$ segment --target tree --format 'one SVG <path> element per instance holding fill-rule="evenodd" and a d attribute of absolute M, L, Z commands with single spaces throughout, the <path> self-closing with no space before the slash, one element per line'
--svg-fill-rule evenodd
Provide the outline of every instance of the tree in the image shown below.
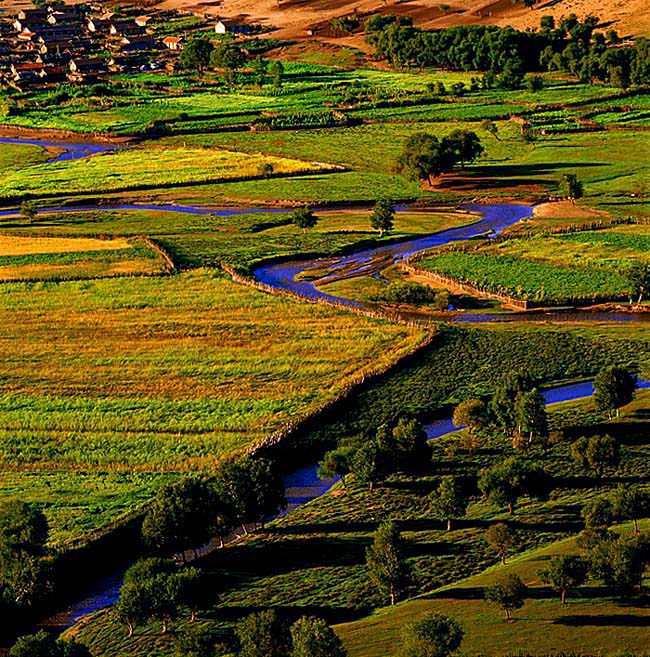
<path fill-rule="evenodd" d="M 251 63 L 251 66 L 255 74 L 255 76 L 258 86 L 262 87 L 265 81 L 265 77 L 268 70 L 268 62 L 258 55 Z"/>
<path fill-rule="evenodd" d="M 532 443 L 535 437 L 543 438 L 548 436 L 548 426 L 546 410 L 546 403 L 545 398 L 537 389 L 521 393 L 515 403 L 515 414 L 519 435 L 528 435 L 528 442 Z"/>
<path fill-rule="evenodd" d="M 412 180 L 427 180 L 432 184 L 432 179 L 452 170 L 455 162 L 455 155 L 451 145 L 447 140 L 440 141 L 436 136 L 423 132 L 412 134 L 406 141 L 403 150 L 397 161 L 397 171 Z"/>
<path fill-rule="evenodd" d="M 515 535 L 505 523 L 497 523 L 490 526 L 486 532 L 485 538 L 490 548 L 496 552 L 500 559 L 502 564 L 506 564 L 506 559 L 509 551 L 515 543 Z"/>
<path fill-rule="evenodd" d="M 448 657 L 459 649 L 464 636 L 464 632 L 458 622 L 448 617 L 433 613 L 428 613 L 421 619 L 406 626 L 402 635 L 402 644 L 398 657 Z"/>
<path fill-rule="evenodd" d="M 372 228 L 379 231 L 379 236 L 382 237 L 384 233 L 388 233 L 393 230 L 395 211 L 391 200 L 385 199 L 381 199 L 376 202 L 370 219 Z"/>
<path fill-rule="evenodd" d="M 313 228 L 318 223 L 318 218 L 309 207 L 305 206 L 296 209 L 292 214 L 292 222 L 304 232 L 309 228 Z"/>
<path fill-rule="evenodd" d="M 601 579 L 614 591 L 625 596 L 641 590 L 644 574 L 650 563 L 650 537 L 646 535 L 640 535 L 632 537 L 601 541 L 593 549 L 590 556 L 591 560 L 591 571 L 594 577 Z"/>
<path fill-rule="evenodd" d="M 613 498 L 613 509 L 616 517 L 623 520 L 632 520 L 634 529 L 634 535 L 639 535 L 639 518 L 650 516 L 650 493 L 642 489 L 637 485 L 629 485 L 625 486 L 620 486 L 615 492 Z"/>
<path fill-rule="evenodd" d="M 591 500 L 582 507 L 581 514 L 586 528 L 592 530 L 606 530 L 612 523 L 614 519 L 614 508 L 611 500 L 605 497 L 598 497 Z"/>
<path fill-rule="evenodd" d="M 583 196 L 583 187 L 582 183 L 578 178 L 576 174 L 572 174 L 563 174 L 560 183 L 560 188 L 562 196 L 566 199 L 571 201 L 572 204 Z"/>
<path fill-rule="evenodd" d="M 411 472 L 419 470 L 430 461 L 430 454 L 427 435 L 420 421 L 414 418 L 402 417 L 392 429 L 390 439 L 390 453 L 386 454 L 385 462 L 392 460 L 393 470 Z"/>
<path fill-rule="evenodd" d="M 542 581 L 550 586 L 561 595 L 561 604 L 565 605 L 567 595 L 575 592 L 586 581 L 589 570 L 589 562 L 579 556 L 555 555 L 550 559 L 549 566 L 540 573 Z"/>
<path fill-rule="evenodd" d="M 613 467 L 617 466 L 620 460 L 620 454 L 618 442 L 612 436 L 606 435 L 597 435 L 589 438 L 585 437 L 581 437 L 574 442 L 571 448 L 571 455 L 575 462 L 581 466 L 592 469 L 598 478 L 602 478 L 607 467 Z"/>
<path fill-rule="evenodd" d="M 29 607 L 36 601 L 43 598 L 49 593 L 51 586 L 48 565 L 44 559 L 46 555 L 46 544 L 48 537 L 48 525 L 45 516 L 41 510 L 30 504 L 16 500 L 12 500 L 0 504 L 0 597 L 19 607 Z"/>
<path fill-rule="evenodd" d="M 207 607 L 216 601 L 216 597 L 214 580 L 197 568 L 185 566 L 178 574 L 178 592 L 177 599 L 178 603 L 187 607 L 190 611 L 190 623 L 194 623 L 196 619 L 196 614 L 199 609 Z"/>
<path fill-rule="evenodd" d="M 259 173 L 262 177 L 266 179 L 270 179 L 274 172 L 274 167 L 270 162 L 266 162 L 259 167 Z"/>
<path fill-rule="evenodd" d="M 158 492 L 143 522 L 142 531 L 143 537 L 149 545 L 163 551 L 180 552 L 185 559 L 185 550 L 195 548 L 208 542 L 215 532 L 214 521 L 213 523 L 215 501 L 210 488 L 206 483 L 196 478 L 186 477 L 176 483 L 164 486 Z"/>
<path fill-rule="evenodd" d="M 452 419 L 454 426 L 458 428 L 466 426 L 470 433 L 485 426 L 488 421 L 488 415 L 486 403 L 479 399 L 470 399 L 462 402 L 455 408 Z"/>
<path fill-rule="evenodd" d="M 240 648 L 238 653 L 239 657 L 286 657 L 290 652 L 291 638 L 288 624 L 273 610 L 267 610 L 258 613 L 254 613 L 239 622 L 235 629 L 239 642 Z"/>
<path fill-rule="evenodd" d="M 325 454 L 322 460 L 319 464 L 318 475 L 320 479 L 328 479 L 336 477 L 341 477 L 344 487 L 347 487 L 345 476 L 350 473 L 351 469 L 350 461 L 354 450 L 348 447 L 340 447 L 335 450 L 330 451 Z"/>
<path fill-rule="evenodd" d="M 373 545 L 366 550 L 366 564 L 369 571 L 371 581 L 379 594 L 384 598 L 388 598 L 391 605 L 395 604 L 396 600 L 411 582 L 411 571 L 403 555 L 403 540 L 397 527 L 393 522 L 383 522 L 374 534 Z"/>
<path fill-rule="evenodd" d="M 323 619 L 311 617 L 302 617 L 291 626 L 292 649 L 290 657 L 346 657 L 346 651 L 338 637 Z"/>
<path fill-rule="evenodd" d="M 274 87 L 278 89 L 282 86 L 283 76 L 285 71 L 284 66 L 280 60 L 275 60 L 270 62 L 268 69 L 269 74 L 273 77 L 273 83 Z"/>
<path fill-rule="evenodd" d="M 287 508 L 284 485 L 282 480 L 273 469 L 272 465 L 267 459 L 247 457 L 227 463 L 220 468 L 215 479 L 215 488 L 221 500 L 226 504 L 232 515 L 233 520 L 242 526 L 244 533 L 248 533 L 247 524 L 263 523 L 264 519 L 273 516 L 281 509 Z"/>
<path fill-rule="evenodd" d="M 607 367 L 600 371 L 595 378 L 594 383 L 594 393 L 593 397 L 597 410 L 602 412 L 606 411 L 611 419 L 615 410 L 617 418 L 620 414 L 620 408 L 628 404 L 633 400 L 635 392 L 638 386 L 638 382 L 637 377 L 624 368 L 618 367 Z"/>
<path fill-rule="evenodd" d="M 499 130 L 498 125 L 489 119 L 484 119 L 480 125 L 481 129 L 487 132 L 493 136 L 497 141 L 501 141 L 498 135 Z"/>
<path fill-rule="evenodd" d="M 494 584 L 486 588 L 485 592 L 485 596 L 488 601 L 505 612 L 506 621 L 512 621 L 511 612 L 522 607 L 528 594 L 528 589 L 518 575 L 511 573 L 502 577 Z"/>
<path fill-rule="evenodd" d="M 57 639 L 51 634 L 43 630 L 41 630 L 35 634 L 22 636 L 15 643 L 9 652 L 9 657 L 90 657 L 91 653 L 86 646 L 77 642 Z"/>
<path fill-rule="evenodd" d="M 379 448 L 375 440 L 371 440 L 362 446 L 353 453 L 350 460 L 350 471 L 360 483 L 368 484 L 369 491 L 372 491 L 374 484 L 382 480 L 385 474 L 382 465 L 382 456 Z"/>
<path fill-rule="evenodd" d="M 637 297 L 636 305 L 640 305 L 644 297 L 650 290 L 650 263 L 637 262 L 627 270 L 627 276 L 632 294 Z"/>
<path fill-rule="evenodd" d="M 20 209 L 20 215 L 26 218 L 29 222 L 33 221 L 37 214 L 37 207 L 34 201 L 26 199 L 24 199 L 21 204 Z"/>
<path fill-rule="evenodd" d="M 524 495 L 531 497 L 544 498 L 550 490 L 550 479 L 541 467 L 517 458 L 510 458 L 485 469 L 480 472 L 478 485 L 480 489 L 490 502 L 498 506 L 507 506 L 511 515 L 515 513 L 515 506 L 519 498 Z"/>
<path fill-rule="evenodd" d="M 180 591 L 182 580 L 172 561 L 155 558 L 150 558 L 138 561 L 126 571 L 124 578 L 124 582 L 120 591 L 120 598 L 114 609 L 117 616 L 128 628 L 129 636 L 132 636 L 134 627 L 137 623 L 153 618 L 160 620 L 163 634 L 167 632 L 169 621 L 176 617 L 178 611 Z"/>
<path fill-rule="evenodd" d="M 181 67 L 188 69 L 195 69 L 201 75 L 210 63 L 211 57 L 214 47 L 211 41 L 203 37 L 196 37 L 189 40 L 180 55 L 179 60 Z"/>
<path fill-rule="evenodd" d="M 434 515 L 447 523 L 447 531 L 450 531 L 452 527 L 452 519 L 464 517 L 469 501 L 457 479 L 451 475 L 442 477 L 438 486 L 431 496 L 431 505 Z"/>
<path fill-rule="evenodd" d="M 456 159 L 461 162 L 461 168 L 465 169 L 465 164 L 473 162 L 481 156 L 485 150 L 481 143 L 477 134 L 473 131 L 461 130 L 455 130 L 446 137 L 447 142 Z"/>
<path fill-rule="evenodd" d="M 493 422 L 505 431 L 510 433 L 517 427 L 516 408 L 516 403 L 519 396 L 533 388 L 532 381 L 527 372 L 515 371 L 511 371 L 502 377 L 494 392 L 489 405 L 489 411 Z"/>
<path fill-rule="evenodd" d="M 224 40 L 215 48 L 211 51 L 209 61 L 212 66 L 223 70 L 226 83 L 232 86 L 235 81 L 235 77 L 237 70 L 243 67 L 246 62 L 246 56 L 243 50 L 230 41 Z"/>

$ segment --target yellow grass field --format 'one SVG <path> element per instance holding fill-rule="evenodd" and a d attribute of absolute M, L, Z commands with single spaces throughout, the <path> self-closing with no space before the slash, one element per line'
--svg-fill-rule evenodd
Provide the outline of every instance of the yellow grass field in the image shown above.
<path fill-rule="evenodd" d="M 128 240 L 122 238 L 116 239 L 64 238 L 19 237 L 4 235 L 0 235 L 0 256 L 16 256 L 40 254 L 68 253 L 127 249 L 131 246 Z"/>

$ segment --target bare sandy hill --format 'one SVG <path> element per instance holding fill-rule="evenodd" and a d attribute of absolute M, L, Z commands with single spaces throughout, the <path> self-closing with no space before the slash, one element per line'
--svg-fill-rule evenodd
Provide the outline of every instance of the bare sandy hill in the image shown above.
<path fill-rule="evenodd" d="M 182 9 L 216 17 L 241 19 L 277 28 L 275 36 L 286 39 L 302 39 L 315 38 L 358 47 L 362 45 L 361 35 L 340 38 L 333 36 L 326 26 L 330 19 L 355 13 L 362 15 L 378 12 L 412 16 L 417 26 L 431 28 L 460 24 L 488 24 L 511 25 L 518 28 L 538 26 L 541 15 L 550 14 L 559 17 L 573 12 L 582 18 L 590 14 L 596 14 L 622 35 L 650 35 L 650 0 L 543 0 L 533 11 L 509 0 L 448 0 L 444 3 L 439 0 L 163 0 L 159 7 Z M 444 11 L 439 8 L 443 3 L 450 7 Z"/>

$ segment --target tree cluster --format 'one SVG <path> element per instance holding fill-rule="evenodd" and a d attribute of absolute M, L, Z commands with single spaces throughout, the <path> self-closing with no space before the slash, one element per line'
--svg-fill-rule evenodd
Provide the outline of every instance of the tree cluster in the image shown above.
<path fill-rule="evenodd" d="M 650 83 L 650 40 L 641 38 L 630 46 L 621 46 L 617 34 L 611 31 L 604 35 L 596 30 L 600 20 L 594 16 L 587 16 L 582 22 L 573 13 L 556 23 L 552 16 L 544 16 L 538 31 L 519 31 L 509 27 L 485 26 L 456 26 L 441 30 L 427 31 L 415 28 L 410 22 L 391 16 L 376 17 L 367 21 L 365 27 L 367 43 L 374 47 L 377 59 L 389 61 L 393 66 L 437 67 L 449 70 L 482 71 L 486 73 L 488 86 L 495 84 L 503 88 L 519 88 L 526 72 L 547 71 L 559 71 L 571 73 L 583 81 L 601 81 L 625 88 L 632 84 L 641 85 Z"/>
<path fill-rule="evenodd" d="M 451 172 L 458 163 L 463 169 L 466 163 L 473 162 L 485 151 L 475 132 L 463 130 L 456 130 L 441 139 L 428 133 L 422 132 L 411 135 L 406 141 L 396 164 L 397 171 L 412 180 L 428 180 L 430 184 L 433 179 L 445 173 Z"/>

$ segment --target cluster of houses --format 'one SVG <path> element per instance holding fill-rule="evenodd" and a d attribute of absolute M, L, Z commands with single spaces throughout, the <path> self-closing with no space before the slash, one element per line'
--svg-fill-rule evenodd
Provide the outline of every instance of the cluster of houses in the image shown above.
<path fill-rule="evenodd" d="M 169 21 L 174 15 L 162 12 L 143 14 L 135 10 L 121 10 L 119 14 L 108 12 L 103 6 L 87 5 L 53 5 L 20 11 L 15 17 L 0 19 L 0 84 L 12 86 L 19 89 L 53 85 L 63 82 L 88 83 L 96 82 L 110 74 L 159 69 L 165 61 L 167 68 L 174 68 L 174 56 L 185 47 L 186 36 L 156 36 L 155 27 Z M 218 34 L 230 33 L 247 34 L 253 29 L 238 23 L 218 20 L 212 29 Z"/>

